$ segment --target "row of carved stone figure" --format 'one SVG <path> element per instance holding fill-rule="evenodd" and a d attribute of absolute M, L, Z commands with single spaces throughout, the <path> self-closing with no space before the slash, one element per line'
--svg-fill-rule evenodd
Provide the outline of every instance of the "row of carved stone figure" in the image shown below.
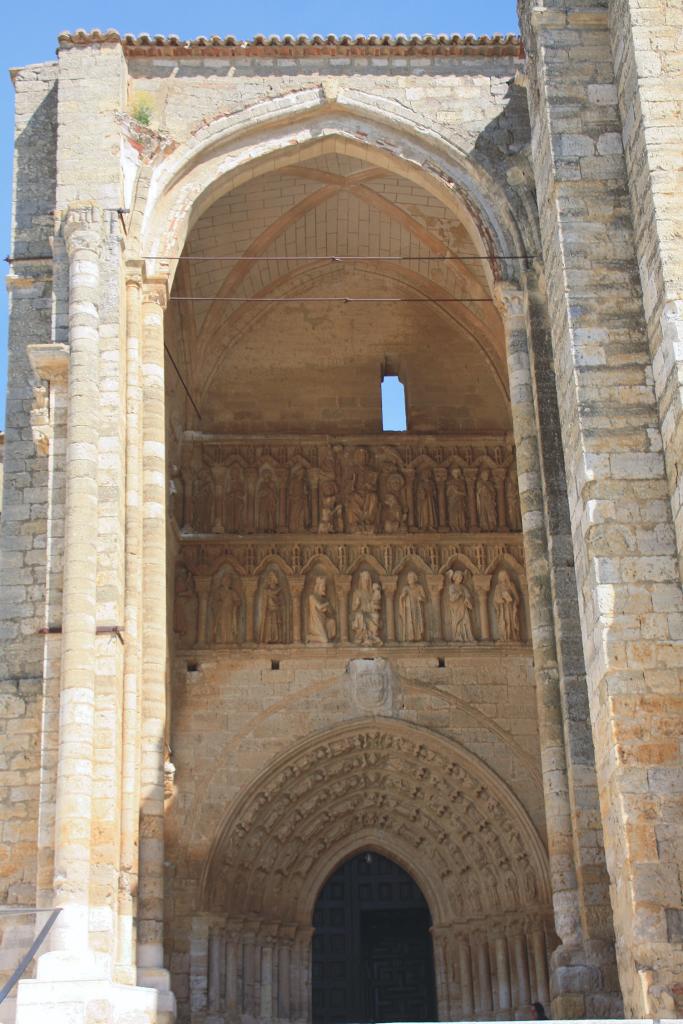
<path fill-rule="evenodd" d="M 275 644 L 304 642 L 315 645 L 327 645 L 339 641 L 370 647 L 396 641 L 409 643 L 435 641 L 466 643 L 492 639 L 491 618 L 495 640 L 519 642 L 524 634 L 522 596 L 510 573 L 502 568 L 495 578 L 484 576 L 473 578 L 473 590 L 460 569 L 450 569 L 442 576 L 430 577 L 426 586 L 416 571 L 409 570 L 397 579 L 383 579 L 384 587 L 367 568 L 357 573 L 354 581 L 314 574 L 307 578 L 288 579 L 274 567 L 266 570 L 259 579 L 242 580 L 228 572 L 219 572 L 214 579 L 195 580 L 185 567 L 180 565 L 176 577 L 174 629 L 184 647 L 205 642 L 220 644 L 250 643 Z"/>
<path fill-rule="evenodd" d="M 323 476 L 298 462 L 289 469 L 267 465 L 245 469 L 237 462 L 228 467 L 205 467 L 194 476 L 190 503 L 182 501 L 183 483 L 176 471 L 173 484 L 175 514 L 184 529 L 201 533 L 260 533 L 293 532 L 392 534 L 409 531 L 448 532 L 522 530 L 516 467 L 493 466 L 485 462 L 476 467 L 422 465 L 417 468 L 400 470 L 388 462 L 376 468 L 369 462 L 367 449 L 357 448 L 341 476 Z"/>

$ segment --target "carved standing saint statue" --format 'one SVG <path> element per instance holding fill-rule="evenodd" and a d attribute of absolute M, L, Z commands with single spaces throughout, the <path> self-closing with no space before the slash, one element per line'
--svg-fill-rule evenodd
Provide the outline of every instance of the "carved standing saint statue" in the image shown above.
<path fill-rule="evenodd" d="M 516 586 L 506 571 L 501 570 L 493 595 L 493 603 L 498 629 L 499 639 L 507 641 L 520 641 L 520 630 L 519 613 L 520 599 Z"/>
<path fill-rule="evenodd" d="M 218 581 L 214 588 L 212 595 L 212 621 L 213 625 L 212 634 L 213 642 L 217 644 L 234 643 L 239 642 L 240 625 L 241 597 L 229 576 L 223 575 Z"/>
<path fill-rule="evenodd" d="M 381 645 L 382 641 L 379 635 L 382 600 L 381 586 L 377 583 L 373 583 L 369 570 L 362 570 L 359 575 L 358 584 L 352 595 L 351 606 L 351 637 L 353 642 L 365 646 L 374 646 Z"/>
<path fill-rule="evenodd" d="M 272 472 L 267 468 L 262 475 L 257 488 L 256 499 L 256 532 L 267 533 L 275 532 L 277 527 L 277 488 Z"/>
<path fill-rule="evenodd" d="M 278 575 L 275 571 L 271 570 L 266 577 L 260 596 L 259 623 L 258 639 L 260 643 L 285 643 L 284 614 L 284 598 Z"/>
<path fill-rule="evenodd" d="M 431 470 L 426 467 L 419 474 L 416 485 L 416 518 L 418 529 L 430 531 L 436 530 L 438 524 L 437 511 L 437 496 L 435 484 Z"/>
<path fill-rule="evenodd" d="M 496 489 L 489 469 L 484 467 L 479 474 L 476 487 L 476 500 L 479 526 L 481 530 L 487 532 L 496 530 L 498 525 L 497 512 Z"/>
<path fill-rule="evenodd" d="M 246 494 L 242 471 L 239 465 L 231 466 L 228 473 L 225 503 L 225 528 L 228 533 L 240 533 L 246 528 Z"/>
<path fill-rule="evenodd" d="M 465 532 L 467 528 L 467 490 L 461 467 L 455 466 L 452 470 L 446 488 L 447 507 L 449 527 L 455 532 Z"/>
<path fill-rule="evenodd" d="M 174 609 L 174 633 L 178 636 L 181 646 L 191 647 L 196 643 L 197 634 L 198 601 L 192 573 L 184 566 L 179 565 L 176 570 L 175 578 Z"/>
<path fill-rule="evenodd" d="M 464 582 L 464 573 L 459 570 L 448 570 L 446 574 L 448 581 L 446 593 L 446 609 L 448 626 L 451 639 L 456 642 L 474 642 L 471 621 L 471 614 L 473 607 L 470 592 Z"/>
<path fill-rule="evenodd" d="M 401 636 L 404 641 L 413 642 L 426 640 L 425 608 L 427 600 L 425 590 L 419 581 L 417 573 L 412 571 L 407 573 L 406 582 L 399 595 L 399 619 L 401 627 Z"/>
<path fill-rule="evenodd" d="M 307 604 L 308 617 L 307 624 L 307 639 L 308 643 L 326 644 L 334 640 L 336 633 L 336 622 L 333 609 L 327 594 L 327 579 L 323 576 L 317 576 L 308 597 Z"/>
<path fill-rule="evenodd" d="M 511 530 L 517 531 L 522 529 L 522 525 L 518 479 L 516 469 L 512 466 L 508 474 L 505 484 L 508 525 Z"/>
<path fill-rule="evenodd" d="M 210 470 L 206 468 L 197 473 L 194 479 L 192 490 L 194 516 L 193 517 L 195 530 L 200 533 L 211 533 L 214 521 L 214 486 Z"/>
<path fill-rule="evenodd" d="M 287 500 L 288 524 L 291 532 L 302 532 L 308 529 L 310 525 L 310 490 L 306 470 L 302 464 L 298 463 L 292 467 L 289 478 Z"/>

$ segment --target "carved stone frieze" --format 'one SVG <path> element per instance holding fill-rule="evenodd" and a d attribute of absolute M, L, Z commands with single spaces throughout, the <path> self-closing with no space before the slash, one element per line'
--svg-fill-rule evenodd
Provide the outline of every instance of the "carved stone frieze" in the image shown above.
<path fill-rule="evenodd" d="M 382 436 L 363 437 L 332 443 L 326 438 L 275 439 L 269 438 L 209 438 L 190 434 L 183 445 L 182 464 L 175 475 L 173 513 L 182 533 L 253 534 L 373 534 L 519 531 L 521 527 L 514 449 L 508 437 L 441 437 L 434 439 L 406 435 L 400 443 L 388 444 Z"/>
<path fill-rule="evenodd" d="M 455 543 L 425 535 L 373 539 L 324 538 L 302 543 L 284 537 L 268 539 L 233 538 L 229 541 L 182 538 L 176 573 L 174 625 L 178 647 L 294 644 L 321 647 L 346 645 L 370 648 L 399 644 L 474 644 L 484 642 L 519 643 L 529 640 L 527 587 L 519 536 L 499 534 L 494 544 L 489 540 Z"/>

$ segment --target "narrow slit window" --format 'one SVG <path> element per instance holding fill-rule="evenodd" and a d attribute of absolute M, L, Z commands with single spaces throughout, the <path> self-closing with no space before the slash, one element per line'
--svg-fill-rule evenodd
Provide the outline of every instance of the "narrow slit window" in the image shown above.
<path fill-rule="evenodd" d="M 407 424 L 406 403 L 404 386 L 397 375 L 384 375 L 381 384 L 382 418 L 382 431 L 407 431 Z"/>

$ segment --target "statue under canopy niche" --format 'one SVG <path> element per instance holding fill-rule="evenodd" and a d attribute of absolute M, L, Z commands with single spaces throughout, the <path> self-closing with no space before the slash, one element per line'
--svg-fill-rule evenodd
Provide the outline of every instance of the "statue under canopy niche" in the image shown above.
<path fill-rule="evenodd" d="M 499 639 L 507 641 L 520 641 L 520 624 L 519 617 L 520 597 L 515 585 L 507 571 L 501 569 L 493 594 L 493 603 L 499 635 Z"/>
<path fill-rule="evenodd" d="M 185 565 L 178 565 L 175 574 L 173 622 L 174 632 L 177 636 L 181 646 L 192 647 L 197 641 L 198 601 L 193 575 Z"/>
<path fill-rule="evenodd" d="M 244 531 L 246 527 L 246 492 L 242 468 L 234 463 L 228 470 L 226 485 L 225 506 L 225 530 L 230 533 L 239 533 Z"/>
<path fill-rule="evenodd" d="M 217 644 L 230 644 L 239 642 L 241 630 L 240 626 L 242 599 L 234 580 L 226 573 L 221 573 L 213 585 L 211 597 L 212 641 Z"/>
<path fill-rule="evenodd" d="M 278 502 L 277 487 L 273 473 L 267 467 L 262 473 L 256 490 L 256 531 L 262 533 L 271 533 L 277 530 L 277 506 Z"/>
<path fill-rule="evenodd" d="M 471 614 L 473 607 L 470 592 L 464 581 L 464 573 L 459 570 L 447 570 L 446 575 L 448 581 L 446 589 L 446 617 L 450 639 L 456 642 L 474 642 L 474 637 L 471 622 Z"/>
<path fill-rule="evenodd" d="M 481 530 L 486 532 L 495 531 L 498 526 L 496 490 L 495 485 L 491 478 L 491 471 L 485 467 L 480 472 L 476 487 L 476 500 L 479 526 Z"/>
<path fill-rule="evenodd" d="M 426 608 L 427 598 L 424 588 L 420 583 L 416 572 L 410 571 L 407 575 L 405 584 L 400 591 L 399 600 L 399 617 L 402 639 L 409 642 L 424 641 L 426 637 Z"/>
<path fill-rule="evenodd" d="M 352 595 L 351 604 L 351 637 L 353 642 L 365 646 L 377 646 L 383 644 L 380 635 L 380 625 L 382 605 L 382 592 L 379 583 L 373 583 L 371 573 L 367 570 L 362 570 L 359 575 L 357 585 Z"/>
<path fill-rule="evenodd" d="M 271 569 L 267 574 L 261 590 L 259 604 L 259 620 L 258 639 L 261 644 L 286 643 L 285 630 L 285 598 L 277 571 Z"/>
<path fill-rule="evenodd" d="M 287 505 L 288 525 L 291 532 L 302 532 L 310 528 L 310 490 L 308 478 L 305 466 L 298 463 L 291 468 L 289 476 L 287 499 Z"/>
<path fill-rule="evenodd" d="M 336 618 L 327 591 L 328 582 L 325 576 L 320 575 L 316 577 L 307 599 L 307 631 L 306 638 L 308 643 L 327 644 L 334 640 L 336 636 Z"/>
<path fill-rule="evenodd" d="M 467 532 L 467 489 L 462 470 L 459 466 L 455 466 L 451 470 L 446 487 L 446 493 L 448 520 L 449 528 L 455 532 Z"/>
<path fill-rule="evenodd" d="M 517 472 L 514 464 L 510 469 L 505 484 L 508 526 L 511 530 L 518 531 L 522 529 L 522 524 L 518 478 Z"/>
<path fill-rule="evenodd" d="M 437 498 L 436 488 L 432 472 L 429 467 L 424 467 L 419 473 L 416 484 L 416 519 L 418 528 L 427 531 L 435 531 L 438 525 Z"/>

